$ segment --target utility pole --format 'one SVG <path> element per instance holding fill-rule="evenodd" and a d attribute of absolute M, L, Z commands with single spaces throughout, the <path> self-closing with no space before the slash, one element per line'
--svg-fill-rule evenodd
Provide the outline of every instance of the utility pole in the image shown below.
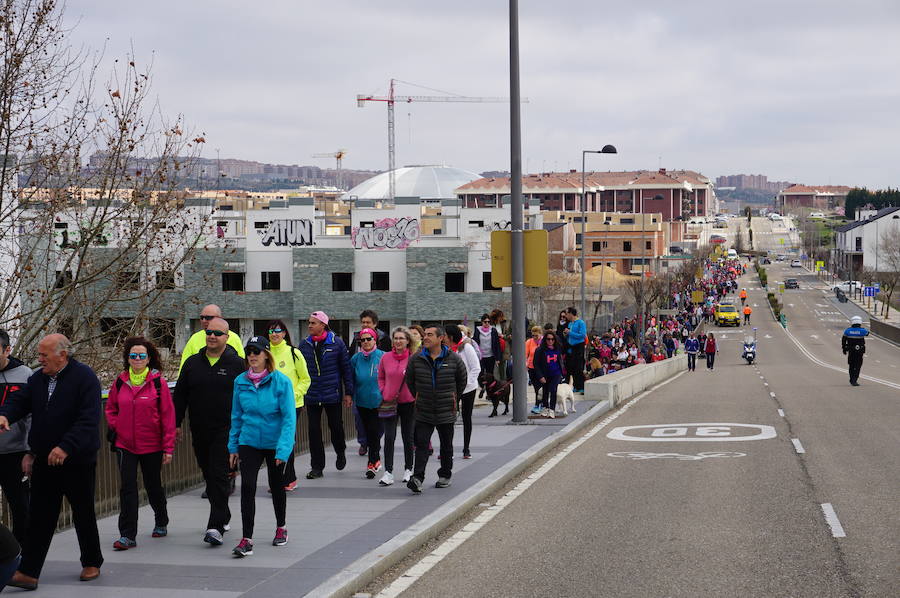
<path fill-rule="evenodd" d="M 511 218 L 511 272 L 512 294 L 512 348 L 513 370 L 513 423 L 521 424 L 527 422 L 527 375 L 525 357 L 524 250 L 524 226 L 522 194 L 521 131 L 518 4 L 518 0 L 510 0 L 509 5 L 510 114 Z"/>

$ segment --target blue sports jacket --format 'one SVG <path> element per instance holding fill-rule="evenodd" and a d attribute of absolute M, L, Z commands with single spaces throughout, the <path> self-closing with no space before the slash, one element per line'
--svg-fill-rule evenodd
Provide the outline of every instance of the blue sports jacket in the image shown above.
<path fill-rule="evenodd" d="M 329 330 L 325 339 L 317 345 L 309 336 L 303 340 L 298 347 L 306 361 L 311 380 L 310 386 L 304 398 L 305 405 L 316 404 L 331 404 L 340 403 L 344 395 L 353 395 L 354 385 L 349 359 L 348 349 L 342 339 Z"/>
<path fill-rule="evenodd" d="M 291 455 L 295 437 L 296 415 L 293 386 L 288 377 L 277 370 L 268 374 L 257 387 L 249 380 L 245 371 L 235 379 L 228 446 L 229 453 L 238 453 L 238 446 L 243 445 L 261 449 L 274 449 L 278 460 L 286 461 Z"/>

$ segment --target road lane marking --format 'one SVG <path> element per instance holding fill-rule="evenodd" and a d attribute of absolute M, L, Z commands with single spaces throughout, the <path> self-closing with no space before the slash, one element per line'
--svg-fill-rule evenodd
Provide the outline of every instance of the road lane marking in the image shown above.
<path fill-rule="evenodd" d="M 468 524 L 441 544 L 381 591 L 375 598 L 394 598 L 400 595 L 432 568 L 489 522 L 516 498 L 546 474 L 565 457 L 590 439 L 623 414 L 632 406 L 646 396 L 683 375 L 685 370 L 663 382 L 654 386 L 631 399 L 617 411 L 606 417 L 585 433 L 560 450 L 533 473 L 520 482 L 516 487 L 497 500 L 493 506 L 487 508 Z"/>
<path fill-rule="evenodd" d="M 799 439 L 795 438 L 792 438 L 791 441 L 793 444 L 797 453 L 799 454 L 803 454 L 806 452 Z"/>
<path fill-rule="evenodd" d="M 712 458 L 732 458 L 743 457 L 747 455 L 746 453 L 734 452 L 702 452 L 695 455 L 675 453 L 659 453 L 637 452 L 614 452 L 606 454 L 607 456 L 637 460 L 664 459 L 668 459 L 684 461 L 697 461 Z"/>
<path fill-rule="evenodd" d="M 779 416 L 782 417 L 786 416 L 782 408 L 777 410 Z"/>
<path fill-rule="evenodd" d="M 777 395 L 773 392 L 771 392 L 769 393 L 772 398 L 775 398 L 776 396 Z"/>
<path fill-rule="evenodd" d="M 825 519 L 831 529 L 833 537 L 838 538 L 847 537 L 841 524 L 831 503 L 823 503 L 821 506 Z"/>

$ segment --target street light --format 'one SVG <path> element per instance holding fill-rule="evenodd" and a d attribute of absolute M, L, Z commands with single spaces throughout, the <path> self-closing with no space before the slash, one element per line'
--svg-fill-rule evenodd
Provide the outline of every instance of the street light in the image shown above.
<path fill-rule="evenodd" d="M 616 154 L 618 150 L 612 145 L 606 145 L 600 150 L 582 150 L 582 171 L 581 214 L 581 313 L 582 318 L 586 318 L 585 269 L 585 253 L 586 239 L 585 235 L 586 229 L 586 200 L 585 177 L 585 162 L 587 153 L 602 154 Z"/>

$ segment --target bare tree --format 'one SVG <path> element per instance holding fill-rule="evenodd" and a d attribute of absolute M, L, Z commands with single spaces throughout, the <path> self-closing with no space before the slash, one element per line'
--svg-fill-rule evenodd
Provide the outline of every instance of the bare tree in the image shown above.
<path fill-rule="evenodd" d="M 159 321 L 171 321 L 177 310 L 172 296 L 181 281 L 184 265 L 207 237 L 209 209 L 184 209 L 183 193 L 176 191 L 180 174 L 205 140 L 202 135 L 189 136 L 180 117 L 168 122 L 150 96 L 150 66 L 138 66 L 133 56 L 117 62 L 105 85 L 98 84 L 99 59 L 71 50 L 61 7 L 53 0 L 0 0 L 0 51 L 5 56 L 0 79 L 0 251 L 1 303 L 0 326 L 11 330 L 21 347 L 32 347 L 40 336 L 52 330 L 64 332 L 79 346 L 81 358 L 104 360 L 105 354 L 85 352 L 86 347 L 115 346 L 124 335 L 138 332 L 172 340 Z"/>
<path fill-rule="evenodd" d="M 741 227 L 739 223 L 737 230 L 735 234 L 734 244 L 734 248 L 737 253 L 742 253 L 745 251 L 744 242 L 744 235 L 742 225 Z"/>
<path fill-rule="evenodd" d="M 880 283 L 881 289 L 880 298 L 883 304 L 883 317 L 888 320 L 893 293 L 900 282 L 900 228 L 894 227 L 882 232 L 878 245 L 879 257 L 879 270 L 876 274 L 876 279 Z"/>

